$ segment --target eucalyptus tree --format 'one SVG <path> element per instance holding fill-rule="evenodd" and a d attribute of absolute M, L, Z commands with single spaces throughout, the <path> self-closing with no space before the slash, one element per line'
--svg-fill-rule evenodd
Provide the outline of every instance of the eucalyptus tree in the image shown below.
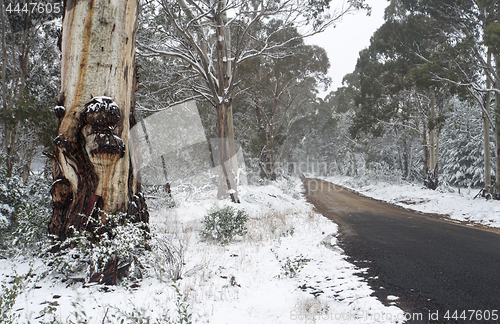
<path fill-rule="evenodd" d="M 433 79 L 465 90 L 478 104 L 482 111 L 483 117 L 483 143 L 485 154 L 485 176 L 484 181 L 487 188 L 490 179 L 489 162 L 489 127 L 494 130 L 496 145 L 496 191 L 499 192 L 500 186 L 500 133 L 499 112 L 500 90 L 499 67 L 500 61 L 499 51 L 500 27 L 500 4 L 493 0 L 464 1 L 458 0 L 432 1 L 401 0 L 393 2 L 402 12 L 406 11 L 409 16 L 427 16 L 432 23 L 427 26 L 431 37 L 438 36 L 442 41 L 438 52 L 431 56 L 416 49 L 414 53 L 420 56 L 427 66 L 428 75 Z M 493 114 L 490 110 L 492 102 L 495 102 Z M 492 93 L 496 94 L 493 101 L 492 97 Z"/>
<path fill-rule="evenodd" d="M 261 56 L 244 62 L 240 67 L 240 74 L 241 82 L 238 88 L 242 90 L 240 95 L 235 98 L 235 113 L 238 129 L 245 127 L 246 131 L 238 133 L 249 140 L 249 148 L 257 159 L 262 178 L 274 180 L 276 176 L 276 171 L 292 148 L 288 144 L 288 136 L 297 119 L 307 114 L 309 110 L 313 110 L 318 86 L 328 86 L 330 80 L 327 74 L 329 63 L 325 50 L 317 46 L 305 45 L 302 39 L 297 39 L 276 51 L 273 55 Z M 288 39 L 299 35 L 297 30 L 292 29 L 273 35 L 277 38 Z M 268 34 L 279 28 L 281 21 L 274 21 L 263 28 Z"/>
<path fill-rule="evenodd" d="M 51 189 L 53 201 L 53 213 L 48 231 L 61 241 L 72 236 L 77 231 L 90 230 L 94 220 L 106 224 L 108 214 L 127 213 L 131 222 L 148 221 L 148 215 L 144 199 L 140 193 L 140 185 L 132 167 L 131 159 L 135 158 L 129 144 L 134 140 L 130 130 L 135 123 L 134 113 L 136 80 L 135 71 L 135 35 L 137 26 L 138 4 L 136 0 L 103 0 L 87 1 L 67 0 L 65 6 L 62 31 L 61 90 L 54 111 L 58 119 L 53 157 L 53 170 L 54 182 Z M 116 272 L 116 260 L 110 269 Z"/>
<path fill-rule="evenodd" d="M 426 186 L 436 189 L 437 185 L 437 179 L 439 144 L 439 135 L 449 106 L 448 102 L 452 97 L 453 89 L 433 80 L 429 75 L 429 71 L 422 66 L 427 62 L 421 56 L 426 55 L 432 55 L 440 50 L 440 35 L 429 34 L 428 30 L 433 21 L 425 16 L 405 16 L 401 17 L 390 12 L 399 12 L 390 6 L 386 12 L 386 22 L 372 37 L 370 47 L 361 52 L 355 72 L 359 74 L 360 82 L 360 91 L 356 102 L 360 107 L 351 126 L 351 133 L 354 137 L 363 132 L 377 136 L 381 136 L 386 130 L 417 135 L 421 138 L 424 158 L 423 175 Z M 408 166 L 408 151 L 403 151 L 403 165 Z M 405 167 L 405 177 L 410 173 Z M 403 147 L 409 147 L 403 142 Z"/>
<path fill-rule="evenodd" d="M 290 132 L 288 141 L 293 149 L 286 164 L 289 172 L 310 172 L 324 175 L 335 173 L 346 175 L 356 175 L 359 169 L 358 158 L 360 145 L 350 137 L 348 132 L 354 113 L 354 108 L 350 102 L 347 87 L 342 87 L 331 93 L 323 99 L 319 98 L 309 104 L 307 110 L 297 118 Z"/>
<path fill-rule="evenodd" d="M 165 24 L 158 26 L 148 34 L 148 38 L 140 41 L 141 56 L 169 56 L 180 60 L 184 63 L 178 67 L 186 82 L 183 90 L 188 95 L 180 100 L 202 99 L 208 102 L 215 109 L 217 117 L 217 136 L 220 140 L 218 154 L 221 167 L 219 177 L 219 198 L 229 194 L 234 202 L 239 201 L 237 191 L 234 184 L 232 163 L 224 163 L 234 156 L 232 116 L 232 105 L 239 81 L 238 70 L 241 64 L 248 60 L 263 56 L 276 56 L 278 50 L 295 41 L 323 31 L 336 22 L 346 13 L 366 7 L 363 0 L 343 0 L 336 8 L 332 8 L 329 0 L 312 1 L 302 0 L 295 1 L 290 0 L 280 1 L 270 0 L 258 1 L 236 0 L 159 0 L 148 3 L 154 7 L 160 7 L 151 11 L 152 20 L 159 14 L 164 16 Z M 281 21 L 276 30 L 267 32 L 262 28 L 272 20 Z M 289 33 L 290 37 L 278 38 L 274 36 L 290 30 L 300 30 L 299 34 Z M 145 22 L 146 26 L 155 24 Z"/>

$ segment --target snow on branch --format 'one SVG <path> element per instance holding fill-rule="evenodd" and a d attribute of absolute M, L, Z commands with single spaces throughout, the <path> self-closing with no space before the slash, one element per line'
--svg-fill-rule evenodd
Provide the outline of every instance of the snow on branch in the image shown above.
<path fill-rule="evenodd" d="M 147 37 L 137 40 L 138 56 L 147 57 L 166 56 L 182 60 L 198 74 L 197 86 L 192 85 L 191 89 L 203 97 L 210 98 L 210 102 L 215 104 L 231 101 L 237 81 L 236 72 L 240 64 L 247 60 L 265 55 L 275 57 L 285 57 L 292 54 L 284 48 L 293 43 L 321 32 L 338 21 L 345 15 L 358 9 L 368 9 L 363 0 L 343 0 L 338 8 L 333 9 L 310 0 L 286 0 L 282 1 L 266 0 L 253 1 L 243 0 L 159 0 L 154 2 L 155 8 L 151 10 L 150 19 L 144 23 L 151 30 Z M 153 28 L 158 18 L 162 20 L 161 27 Z"/>

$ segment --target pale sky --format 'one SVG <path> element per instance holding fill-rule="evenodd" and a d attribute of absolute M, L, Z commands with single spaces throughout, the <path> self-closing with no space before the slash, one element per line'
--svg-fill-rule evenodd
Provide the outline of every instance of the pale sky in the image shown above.
<path fill-rule="evenodd" d="M 342 80 L 345 75 L 353 71 L 357 62 L 359 51 L 369 46 L 371 36 L 384 22 L 383 18 L 385 9 L 389 3 L 387 0 L 367 0 L 366 3 L 372 7 L 372 11 L 371 16 L 366 16 L 366 12 L 357 12 L 344 17 L 335 28 L 330 28 L 322 34 L 316 35 L 306 40 L 306 43 L 319 45 L 327 51 L 330 63 L 329 75 L 332 79 L 332 83 L 327 92 L 320 92 L 320 96 L 323 97 L 331 91 L 335 90 L 342 85 Z"/>

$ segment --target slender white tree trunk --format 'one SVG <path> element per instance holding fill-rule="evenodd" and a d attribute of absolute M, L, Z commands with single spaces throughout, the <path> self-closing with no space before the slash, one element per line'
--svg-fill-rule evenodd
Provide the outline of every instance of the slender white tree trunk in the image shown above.
<path fill-rule="evenodd" d="M 436 139 L 435 124 L 433 128 L 429 130 L 430 158 L 430 172 L 434 173 L 435 168 L 437 164 L 436 147 Z M 434 120 L 435 118 L 435 108 L 436 102 L 434 96 L 433 97 L 431 102 L 430 111 L 430 120 Z"/>
<path fill-rule="evenodd" d="M 495 181 L 496 193 L 500 195 L 500 93 L 496 92 L 495 95 L 495 111 L 494 115 L 495 119 L 495 141 L 496 145 L 495 150 L 495 158 L 496 164 L 495 173 Z M 495 61 L 497 69 L 497 75 L 500 71 L 500 55 L 495 55 Z M 497 79 L 495 83 L 495 88 L 500 91 L 500 81 Z"/>
<path fill-rule="evenodd" d="M 220 164 L 219 177 L 218 198 L 221 199 L 229 194 L 233 202 L 239 202 L 236 181 L 237 166 L 232 116 L 232 98 L 228 97 L 230 80 L 230 73 L 232 73 L 232 66 L 230 60 L 228 37 L 228 29 L 226 28 L 227 20 L 225 9 L 226 5 L 225 1 L 221 1 L 215 17 L 217 42 L 217 53 L 218 97 L 224 100 L 217 105 L 217 127 L 219 143 L 218 147 L 219 151 L 219 160 Z"/>
<path fill-rule="evenodd" d="M 490 114 L 491 94 L 488 90 L 485 95 L 485 100 L 484 104 L 485 110 L 482 115 L 483 121 L 483 137 L 484 159 L 484 179 L 485 189 L 489 191 L 491 190 L 491 157 L 489 144 L 490 142 L 490 125 L 489 120 L 487 114 Z M 491 89 L 491 80 L 488 76 L 486 79 L 486 89 Z M 488 56 L 487 60 L 488 62 L 488 66 L 491 66 L 491 54 L 488 50 Z"/>

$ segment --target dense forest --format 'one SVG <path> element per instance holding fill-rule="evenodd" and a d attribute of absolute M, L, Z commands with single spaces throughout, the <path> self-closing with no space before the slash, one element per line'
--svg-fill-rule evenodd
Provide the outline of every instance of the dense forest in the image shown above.
<path fill-rule="evenodd" d="M 355 70 L 343 78 L 343 86 L 320 99 L 318 89 L 328 88 L 330 80 L 326 72 L 342 62 L 329 62 L 327 54 L 321 47 L 305 44 L 306 37 L 322 32 L 339 21 L 348 12 L 370 10 L 363 1 L 348 1 L 338 11 L 331 10 L 329 1 L 154 1 L 141 1 L 138 19 L 134 76 L 136 80 L 135 113 L 139 123 L 158 112 L 195 100 L 206 138 L 223 138 L 237 141 L 220 144 L 218 158 L 211 144 L 211 164 L 235 154 L 235 147 L 241 147 L 250 183 L 256 184 L 300 173 L 335 174 L 420 183 L 431 189 L 457 187 L 482 188 L 484 197 L 497 199 L 500 191 L 500 33 L 500 3 L 495 0 L 390 0 L 385 13 L 385 22 L 372 36 L 370 46 L 360 52 Z M 50 194 L 56 150 L 62 150 L 60 143 L 53 144 L 62 119 L 60 106 L 62 10 L 48 15 L 32 16 L 1 1 L 1 88 L 0 129 L 1 137 L 0 176 L 0 233 L 17 233 L 33 244 L 43 235 L 52 210 Z M 230 170 L 222 169 L 228 179 L 219 189 L 220 198 L 229 195 L 234 203 L 240 200 Z"/>
<path fill-rule="evenodd" d="M 316 171 L 353 175 L 370 174 L 391 179 L 400 179 L 422 183 L 434 190 L 439 184 L 466 187 L 485 187 L 489 193 L 497 193 L 496 182 L 498 136 L 495 132 L 498 122 L 498 111 L 495 104 L 498 99 L 498 4 L 494 1 L 439 2 L 411 1 L 391 1 L 386 10 L 385 22 L 372 37 L 370 47 L 361 51 L 356 69 L 344 78 L 344 86 L 332 92 L 325 98 L 317 98 L 317 88 L 328 86 L 327 71 L 331 63 L 322 48 L 305 44 L 297 29 L 279 33 L 281 21 L 270 21 L 258 30 L 264 33 L 275 32 L 272 41 L 284 44 L 274 51 L 247 61 L 238 66 L 233 105 L 235 138 L 241 143 L 248 169 L 261 178 L 275 179 L 277 173 Z M 199 88 L 199 77 L 176 57 L 153 58 L 139 55 L 139 104 L 151 110 L 191 98 L 198 98 L 207 137 L 217 137 L 214 112 L 209 109 L 211 103 Z M 148 27 L 157 22 L 153 17 L 144 15 Z M 308 164 L 302 171 L 296 168 L 301 162 Z M 138 35 L 153 40 L 153 35 Z M 233 53 L 237 56 L 238 49 L 235 43 Z M 153 70 L 157 79 L 150 79 Z M 163 68 L 161 75 L 155 72 Z M 232 37 L 237 39 L 238 31 Z"/>

